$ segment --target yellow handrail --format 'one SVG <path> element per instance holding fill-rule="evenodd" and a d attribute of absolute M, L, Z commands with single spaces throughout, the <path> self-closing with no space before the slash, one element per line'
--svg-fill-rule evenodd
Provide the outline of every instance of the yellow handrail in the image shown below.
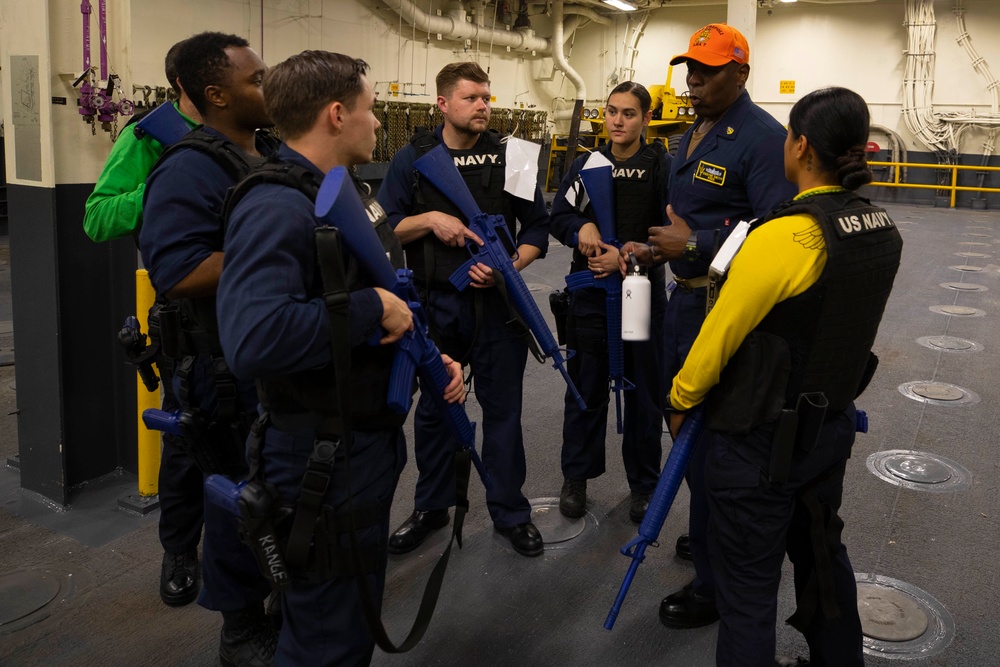
<path fill-rule="evenodd" d="M 896 187 L 920 189 L 950 190 L 950 207 L 954 208 L 956 204 L 956 196 L 959 191 L 1000 193 L 1000 188 L 995 188 L 964 186 L 957 185 L 958 175 L 958 170 L 985 171 L 991 171 L 1000 172 L 1000 167 L 965 165 L 949 165 L 884 161 L 869 161 L 868 166 L 880 166 L 895 167 L 892 181 L 874 181 L 869 185 L 884 187 Z M 951 185 L 902 183 L 899 181 L 901 168 L 925 168 L 946 171 L 951 171 Z"/>

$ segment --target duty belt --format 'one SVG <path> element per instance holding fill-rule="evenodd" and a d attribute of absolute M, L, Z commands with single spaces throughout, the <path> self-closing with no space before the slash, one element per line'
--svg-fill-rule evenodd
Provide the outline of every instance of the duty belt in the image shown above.
<path fill-rule="evenodd" d="M 709 283 L 709 277 L 706 275 L 692 278 L 681 278 L 674 275 L 673 280 L 677 287 L 683 292 L 690 293 L 695 289 L 708 287 Z"/>

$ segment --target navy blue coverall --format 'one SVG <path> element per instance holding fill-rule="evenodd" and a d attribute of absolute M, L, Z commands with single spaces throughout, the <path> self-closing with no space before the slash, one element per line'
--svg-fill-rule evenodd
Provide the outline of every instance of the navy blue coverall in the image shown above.
<path fill-rule="evenodd" d="M 561 465 L 564 478 L 572 480 L 593 479 L 604 473 L 606 462 L 605 445 L 609 399 L 609 359 L 605 291 L 597 287 L 580 289 L 570 294 L 567 346 L 577 352 L 568 362 L 569 373 L 587 405 L 587 410 L 581 410 L 567 389 L 565 400 Z M 624 392 L 622 454 L 628 483 L 632 493 L 649 494 L 655 490 L 660 470 L 664 381 L 661 363 L 663 350 L 663 318 L 666 306 L 666 294 L 662 267 L 652 271 L 650 340 L 640 342 L 624 342 L 624 377 L 636 386 Z M 637 154 L 621 162 L 612 155 L 610 142 L 599 149 L 614 165 L 616 218 L 619 222 L 616 237 L 619 242 L 633 240 L 645 242 L 648 227 L 665 224 L 670 157 L 665 150 L 658 155 L 658 164 L 652 165 L 642 157 L 647 145 L 643 139 Z M 591 205 L 582 211 L 566 197 L 588 157 L 584 155 L 576 159 L 563 179 L 552 207 L 550 222 L 552 236 L 566 245 L 577 248 L 579 230 L 588 222 L 597 223 Z M 641 238 L 622 238 L 625 210 L 654 211 L 658 215 L 641 221 Z M 623 182 L 635 180 L 637 170 L 655 170 L 642 180 L 637 180 L 626 190 Z M 588 269 L 574 261 L 571 271 Z M 642 199 L 643 203 L 628 202 L 626 198 Z"/>
<path fill-rule="evenodd" d="M 481 457 L 491 477 L 491 487 L 487 494 L 487 506 L 496 529 L 508 529 L 530 521 L 530 503 L 521 490 L 526 477 L 526 466 L 521 425 L 523 376 L 528 348 L 524 336 L 511 323 L 507 304 L 496 288 L 482 289 L 468 288 L 462 293 L 450 285 L 433 285 L 427 291 L 424 306 L 433 331 L 439 335 L 438 346 L 441 352 L 470 365 L 474 375 L 475 394 L 483 413 Z M 415 510 L 422 511 L 446 509 L 455 504 L 454 455 L 456 444 L 432 399 L 422 391 L 414 416 L 415 456 L 419 473 L 415 495 Z M 394 228 L 402 219 L 416 213 L 413 163 L 419 155 L 412 142 L 394 156 L 377 197 Z M 518 245 L 531 245 L 540 248 L 544 257 L 548 242 L 548 217 L 540 190 L 536 187 L 533 201 L 526 201 L 508 194 L 510 207 L 520 224 L 519 230 L 513 219 L 505 220 Z M 441 142 L 441 126 L 434 131 Z M 485 143 L 482 137 L 473 154 Z M 481 308 L 476 307 L 477 296 L 482 299 Z M 415 275 L 419 287 L 423 276 Z M 444 245 L 435 238 L 434 245 Z"/>
<path fill-rule="evenodd" d="M 331 362 L 331 334 L 317 263 L 313 202 L 298 189 L 271 183 L 254 186 L 236 206 L 230 218 L 225 247 L 225 265 L 217 294 L 221 343 L 234 374 L 245 380 L 283 376 L 300 371 L 323 368 Z M 374 640 L 363 613 L 355 576 L 343 575 L 321 582 L 306 582 L 293 573 L 294 585 L 282 595 L 283 620 L 274 664 L 313 666 L 368 664 L 374 651 Z M 382 430 L 353 430 L 349 469 L 343 458 L 343 446 L 338 452 L 325 501 L 340 514 L 352 508 L 357 511 L 375 507 L 382 513 L 374 524 L 359 528 L 357 537 L 361 547 L 376 546 L 380 557 L 366 576 L 375 607 L 380 610 L 386 570 L 390 504 L 406 457 L 405 440 L 399 426 Z M 276 422 L 266 432 L 261 455 L 265 481 L 274 484 L 284 503 L 294 503 L 298 498 L 307 463 L 317 437 L 316 425 L 293 428 Z M 351 347 L 366 346 L 379 329 L 383 305 L 373 288 L 351 290 L 348 308 L 348 331 Z M 320 182 L 324 174 L 299 153 L 282 144 L 277 153 L 279 159 L 311 170 Z M 350 546 L 348 533 L 339 538 L 341 548 Z"/>
<path fill-rule="evenodd" d="M 794 197 L 797 189 L 785 178 L 783 152 L 786 130 L 771 116 L 751 101 L 745 90 L 737 100 L 713 126 L 689 158 L 687 152 L 696 124 L 683 136 L 671 165 L 669 201 L 675 211 L 697 235 L 698 260 L 671 260 L 670 267 L 676 277 L 685 279 L 706 276 L 712 257 L 733 227 L 741 221 L 764 216 L 780 203 Z M 677 287 L 670 296 L 664 321 L 665 339 L 664 365 L 666 370 L 667 386 L 680 369 L 705 319 L 706 287 L 686 290 Z M 705 447 L 695 446 L 686 475 L 691 495 L 689 522 L 690 547 L 696 570 L 695 589 L 704 594 L 711 594 L 714 587 L 707 551 L 708 508 L 704 485 Z"/>
<path fill-rule="evenodd" d="M 199 150 L 185 147 L 178 149 L 158 164 L 147 180 L 140 243 L 143 263 L 148 269 L 151 281 L 159 295 L 168 292 L 212 253 L 222 251 L 223 231 L 220 214 L 227 189 L 234 184 L 233 176 L 212 157 Z M 202 560 L 204 581 L 198 601 L 201 606 L 216 611 L 240 611 L 261 604 L 270 592 L 270 586 L 260 573 L 252 555 L 238 538 L 234 516 L 204 500 L 200 492 L 195 498 L 187 498 L 186 502 L 203 503 L 205 520 Z M 211 415 L 215 405 L 215 387 L 211 371 L 211 358 L 206 354 L 199 354 L 189 380 L 191 406 Z M 256 409 L 256 392 L 252 383 L 237 384 L 241 408 L 249 410 Z M 176 403 L 180 380 L 175 376 L 170 390 Z M 195 446 L 214 447 L 214 443 L 196 443 Z"/>

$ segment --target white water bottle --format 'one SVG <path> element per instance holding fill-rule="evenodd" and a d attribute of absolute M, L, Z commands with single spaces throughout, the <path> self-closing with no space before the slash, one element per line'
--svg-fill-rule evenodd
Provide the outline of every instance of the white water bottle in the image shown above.
<path fill-rule="evenodd" d="M 627 275 L 622 284 L 622 291 L 621 336 L 623 341 L 645 341 L 649 340 L 651 313 L 651 284 L 644 270 L 633 261 Z"/>

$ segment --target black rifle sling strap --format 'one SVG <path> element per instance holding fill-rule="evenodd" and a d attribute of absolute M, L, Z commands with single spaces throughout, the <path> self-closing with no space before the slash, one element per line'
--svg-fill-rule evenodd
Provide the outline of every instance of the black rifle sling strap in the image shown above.
<path fill-rule="evenodd" d="M 847 462 L 842 461 L 798 490 L 796 494 L 810 515 L 810 537 L 813 559 L 813 570 L 805 585 L 797 595 L 796 610 L 785 622 L 801 632 L 809 627 L 816 613 L 821 611 L 827 621 L 840 617 L 840 609 L 836 599 L 832 560 L 833 549 L 840 541 L 840 535 L 844 524 L 837 513 L 837 509 L 820 500 L 819 491 L 827 483 L 838 476 L 843 477 Z"/>
<path fill-rule="evenodd" d="M 336 230 L 329 227 L 316 228 L 315 238 L 330 329 L 331 355 L 338 399 L 337 414 L 324 416 L 318 430 L 315 443 L 304 474 L 286 552 L 286 561 L 291 566 L 304 569 L 308 562 L 309 552 L 316 525 L 322 513 L 322 507 L 333 475 L 334 459 L 337 449 L 343 444 L 346 453 L 350 451 L 350 422 L 349 399 L 350 353 L 348 333 L 348 315 L 349 293 Z"/>
<path fill-rule="evenodd" d="M 493 276 L 496 288 L 499 292 L 508 308 L 509 321 L 524 339 L 528 347 L 532 354 L 539 363 L 544 363 L 547 357 L 540 348 L 534 334 L 531 330 L 518 311 L 509 295 L 503 273 L 497 269 L 493 269 Z"/>
<path fill-rule="evenodd" d="M 472 461 L 467 452 L 461 451 L 456 457 L 456 505 L 455 524 L 451 540 L 430 575 L 413 626 L 404 641 L 397 646 L 390 639 L 381 619 L 365 574 L 366 569 L 357 535 L 356 516 L 352 509 L 348 510 L 351 553 L 364 614 L 378 646 L 387 653 L 402 653 L 410 650 L 420 642 L 428 627 L 436 605 L 456 534 L 461 548 L 461 529 L 468 506 L 467 491 Z M 337 230 L 332 227 L 321 227 L 316 230 L 317 252 L 322 274 L 325 296 L 330 314 L 332 332 L 337 332 L 339 325 L 334 322 L 334 314 L 330 307 L 333 281 L 337 280 L 336 274 L 331 272 L 331 266 L 341 266 L 340 283 L 344 285 Z M 334 345 L 334 360 L 340 413 L 345 416 L 341 423 L 345 428 L 344 432 L 349 438 L 349 396 L 346 380 L 349 373 L 349 351 L 346 345 Z M 351 446 L 345 446 L 346 476 L 349 508 L 353 501 L 353 491 L 351 487 L 350 460 Z M 346 296 L 345 291 L 342 340 L 347 341 Z M 346 353 L 342 368 L 336 359 L 339 347 Z M 291 563 L 291 547 L 287 559 Z M 297 513 L 301 510 L 301 498 Z"/>

